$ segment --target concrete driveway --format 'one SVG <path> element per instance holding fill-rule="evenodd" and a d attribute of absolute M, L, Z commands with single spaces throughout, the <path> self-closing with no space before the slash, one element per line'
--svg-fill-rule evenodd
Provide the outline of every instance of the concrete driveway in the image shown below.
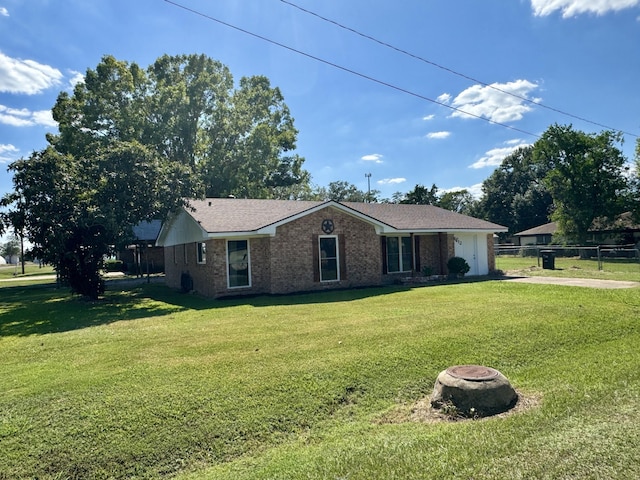
<path fill-rule="evenodd" d="M 510 276 L 504 277 L 504 281 L 523 283 L 546 284 L 572 286 L 606 289 L 614 289 L 633 288 L 640 287 L 640 282 L 626 281 L 608 280 L 592 279 L 574 278 L 542 277 L 534 276 L 530 277 Z"/>

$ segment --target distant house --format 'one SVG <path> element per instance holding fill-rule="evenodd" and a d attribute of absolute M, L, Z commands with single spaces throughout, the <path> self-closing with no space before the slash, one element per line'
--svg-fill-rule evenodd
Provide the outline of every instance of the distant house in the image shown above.
<path fill-rule="evenodd" d="M 613 221 L 605 219 L 595 219 L 588 232 L 589 234 L 588 243 L 592 245 L 611 245 L 638 244 L 640 241 L 640 224 L 634 221 L 631 212 L 627 212 L 615 217 Z M 556 234 L 557 228 L 556 222 L 551 222 L 546 224 L 514 234 L 513 236 L 516 240 L 516 244 L 524 246 L 527 245 L 549 245 L 552 241 L 552 237 Z"/>
<path fill-rule="evenodd" d="M 183 208 L 164 223 L 156 244 L 164 247 L 166 282 L 171 287 L 193 290 L 210 297 L 249 294 L 282 294 L 294 292 L 381 285 L 392 283 L 413 275 L 420 275 L 426 266 L 434 276 L 447 274 L 446 263 L 451 256 L 464 256 L 471 268 L 469 275 L 485 275 L 495 269 L 493 233 L 507 231 L 506 227 L 432 206 L 275 200 L 213 199 L 190 201 L 190 208 Z"/>
<path fill-rule="evenodd" d="M 164 269 L 164 249 L 155 245 L 157 239 L 162 225 L 161 220 L 153 220 L 139 223 L 133 227 L 134 242 L 127 246 L 119 255 L 119 259 L 122 260 L 127 271 L 132 274 L 142 275 L 148 273 L 162 272 Z"/>
<path fill-rule="evenodd" d="M 558 228 L 556 222 L 551 222 L 521 232 L 515 233 L 513 236 L 517 245 L 547 245 L 552 242 L 552 238 Z"/>

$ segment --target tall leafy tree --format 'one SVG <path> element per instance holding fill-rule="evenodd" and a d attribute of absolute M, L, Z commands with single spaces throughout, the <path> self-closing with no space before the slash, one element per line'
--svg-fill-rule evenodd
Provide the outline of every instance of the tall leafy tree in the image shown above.
<path fill-rule="evenodd" d="M 304 159 L 294 153 L 297 131 L 279 88 L 272 88 L 265 77 L 242 78 L 237 89 L 227 67 L 203 55 L 164 56 L 146 69 L 106 55 L 95 69 L 88 69 L 84 81 L 76 85 L 72 94 L 61 92 L 52 113 L 59 126 L 59 134 L 47 136 L 50 147 L 12 164 L 15 191 L 2 201 L 12 214 L 4 216 L 15 228 L 17 219 L 22 219 L 25 233 L 36 247 L 36 253 L 55 266 L 76 292 L 95 298 L 103 289 L 100 271 L 104 257 L 113 247 L 126 241 L 133 225 L 144 220 L 161 217 L 190 197 L 232 195 L 259 198 L 290 197 L 298 194 L 309 181 L 309 174 L 302 169 Z"/>
<path fill-rule="evenodd" d="M 319 187 L 314 190 L 308 198 L 314 200 L 331 200 L 339 202 L 369 202 L 374 203 L 378 201 L 378 196 L 380 192 L 377 190 L 372 190 L 368 193 L 357 188 L 357 186 L 345 181 L 335 181 L 330 183 L 327 187 Z"/>
<path fill-rule="evenodd" d="M 629 190 L 629 185 L 626 174 L 626 160 L 619 146 L 622 140 L 622 134 L 611 131 L 604 131 L 599 134 L 589 134 L 573 129 L 571 125 L 561 126 L 556 124 L 548 128 L 534 146 L 534 156 L 537 162 L 548 167 L 544 182 L 553 199 L 554 209 L 552 217 L 558 224 L 560 233 L 571 241 L 583 244 L 587 241 L 587 233 L 595 218 L 602 217 L 612 218 L 626 209 Z"/>
<path fill-rule="evenodd" d="M 101 274 L 105 256 L 112 252 L 113 247 L 127 243 L 131 238 L 131 226 L 141 221 L 156 218 L 182 202 L 181 198 L 168 193 L 180 179 L 162 163 L 156 153 L 137 143 L 119 142 L 110 148 L 98 151 L 93 158 L 78 158 L 60 153 L 51 147 L 13 163 L 9 168 L 13 173 L 14 192 L 5 198 L 6 204 L 12 202 L 23 215 L 23 232 L 34 243 L 33 254 L 55 267 L 62 280 L 67 281 L 74 292 L 95 299 L 105 290 Z M 167 203 L 171 197 L 173 203 Z"/>
<path fill-rule="evenodd" d="M 439 201 L 438 188 L 435 184 L 432 184 L 431 189 L 417 183 L 413 190 L 409 191 L 400 201 L 399 203 L 406 204 L 436 205 Z"/>
<path fill-rule="evenodd" d="M 21 249 L 20 240 L 16 235 L 11 235 L 8 239 L 4 244 L 0 244 L 0 256 L 5 257 L 13 257 L 17 256 L 21 253 Z"/>
<path fill-rule="evenodd" d="M 212 123 L 209 128 L 209 151 L 201 166 L 201 170 L 205 183 L 207 196 L 224 196 L 231 195 L 249 198 L 261 198 L 288 197 L 301 185 L 308 184 L 310 178 L 308 172 L 302 169 L 304 159 L 298 155 L 291 153 L 296 147 L 297 132 L 290 112 L 279 89 L 271 86 L 269 80 L 263 76 L 241 78 L 239 87 L 233 94 L 230 100 L 230 110 L 225 113 L 220 125 Z"/>
<path fill-rule="evenodd" d="M 640 223 L 640 138 L 636 139 L 635 157 L 635 161 L 634 174 L 631 178 L 631 195 L 630 208 L 633 214 L 635 221 Z"/>
<path fill-rule="evenodd" d="M 475 213 L 483 218 L 508 227 L 510 233 L 516 233 L 548 222 L 553 202 L 544 180 L 549 168 L 548 163 L 538 162 L 534 155 L 534 146 L 526 146 L 518 149 L 506 157 L 501 164 L 482 184 L 483 195 L 476 207 Z"/>
<path fill-rule="evenodd" d="M 464 189 L 462 190 L 448 191 L 439 196 L 437 203 L 439 207 L 459 213 L 468 215 L 472 215 L 476 201 L 468 190 Z"/>

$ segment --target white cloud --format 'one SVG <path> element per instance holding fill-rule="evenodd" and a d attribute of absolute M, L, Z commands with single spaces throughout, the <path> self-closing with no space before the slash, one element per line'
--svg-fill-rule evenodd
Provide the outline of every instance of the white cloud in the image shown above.
<path fill-rule="evenodd" d="M 459 191 L 466 190 L 476 199 L 482 198 L 482 183 L 478 183 L 468 187 L 454 187 L 447 189 L 443 190 L 443 192 L 454 192 Z"/>
<path fill-rule="evenodd" d="M 533 109 L 524 99 L 529 99 L 528 94 L 539 86 L 526 80 L 517 80 L 509 83 L 494 83 L 489 86 L 477 85 L 468 88 L 456 96 L 451 105 L 458 109 L 450 116 L 465 118 L 483 117 L 495 122 L 503 123 L 522 119 L 523 115 Z"/>
<path fill-rule="evenodd" d="M 509 146 L 503 147 L 497 147 L 486 152 L 484 156 L 470 166 L 469 168 L 478 169 L 482 168 L 499 166 L 505 158 L 519 148 L 531 145 L 520 141 L 522 143 L 514 144 L 512 140 L 504 143 Z"/>
<path fill-rule="evenodd" d="M 450 101 L 452 97 L 452 95 L 448 93 L 444 93 L 440 95 L 435 99 L 440 103 L 445 104 L 449 104 Z"/>
<path fill-rule="evenodd" d="M 437 132 L 431 132 L 426 135 L 427 138 L 432 139 L 443 139 L 448 138 L 451 134 L 451 132 L 447 131 L 441 131 Z"/>
<path fill-rule="evenodd" d="M 381 185 L 398 184 L 406 182 L 406 178 L 399 177 L 397 178 L 388 178 L 377 181 L 377 184 Z"/>
<path fill-rule="evenodd" d="M 364 155 L 361 159 L 361 160 L 369 162 L 373 162 L 379 164 L 383 163 L 382 159 L 384 155 L 378 154 L 370 154 L 368 155 Z"/>
<path fill-rule="evenodd" d="M 435 118 L 435 114 L 429 114 L 431 115 L 424 116 L 422 119 L 422 120 L 427 121 L 433 120 Z"/>
<path fill-rule="evenodd" d="M 3 16 L 8 17 L 9 15 L 9 14 L 8 10 L 4 7 L 0 7 L 0 16 Z"/>
<path fill-rule="evenodd" d="M 32 112 L 32 118 L 35 124 L 48 127 L 56 127 L 58 126 L 57 122 L 53 118 L 51 110 L 44 110 Z"/>
<path fill-rule="evenodd" d="M 15 155 L 11 155 L 20 151 L 14 145 L 10 144 L 0 144 L 0 164 L 12 162 L 15 158 Z"/>
<path fill-rule="evenodd" d="M 590 13 L 598 15 L 603 15 L 612 11 L 617 11 L 640 5 L 640 0 L 531 0 L 532 8 L 535 16 L 547 16 L 558 10 L 561 10 L 563 18 L 567 18 L 579 15 L 585 13 Z"/>
<path fill-rule="evenodd" d="M 69 80 L 69 84 L 72 89 L 79 83 L 84 83 L 85 79 L 84 75 L 80 72 L 72 70 L 69 70 L 70 75 L 71 73 L 71 77 Z"/>
<path fill-rule="evenodd" d="M 30 60 L 15 59 L 7 56 L 0 52 L 0 92 L 31 95 L 39 93 L 51 87 L 59 85 L 62 81 L 63 75 L 59 70 L 53 67 Z"/>
<path fill-rule="evenodd" d="M 24 108 L 22 109 L 16 109 L 0 105 L 0 124 L 3 124 L 18 127 L 28 127 L 35 126 L 56 127 L 57 123 L 53 119 L 51 110 L 33 111 Z"/>

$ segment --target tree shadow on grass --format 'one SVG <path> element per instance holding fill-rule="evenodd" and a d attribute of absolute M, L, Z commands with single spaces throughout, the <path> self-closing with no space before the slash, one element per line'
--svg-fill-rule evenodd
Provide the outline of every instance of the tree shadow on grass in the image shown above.
<path fill-rule="evenodd" d="M 171 314 L 189 308 L 187 305 L 181 306 L 152 301 L 149 297 L 144 295 L 144 288 L 134 288 L 124 291 L 107 291 L 104 297 L 97 301 L 89 301 L 69 293 L 68 289 L 58 289 L 48 285 L 23 287 L 7 287 L 2 289 L 2 299 L 0 299 L 0 337 L 39 335 L 58 333 L 117 322 Z"/>
<path fill-rule="evenodd" d="M 68 289 L 60 289 L 50 285 L 3 287 L 0 302 L 0 337 L 39 335 L 64 332 L 113 323 L 174 314 L 181 311 L 223 308 L 246 305 L 258 308 L 285 305 L 306 305 L 353 301 L 421 288 L 491 280 L 496 278 L 478 277 L 472 278 L 415 285 L 396 285 L 330 290 L 319 292 L 304 292 L 285 295 L 269 295 L 234 297 L 219 299 L 206 298 L 196 294 L 185 294 L 161 284 L 143 284 L 126 286 L 108 285 L 104 297 L 97 301 L 89 301 L 69 293 Z"/>

